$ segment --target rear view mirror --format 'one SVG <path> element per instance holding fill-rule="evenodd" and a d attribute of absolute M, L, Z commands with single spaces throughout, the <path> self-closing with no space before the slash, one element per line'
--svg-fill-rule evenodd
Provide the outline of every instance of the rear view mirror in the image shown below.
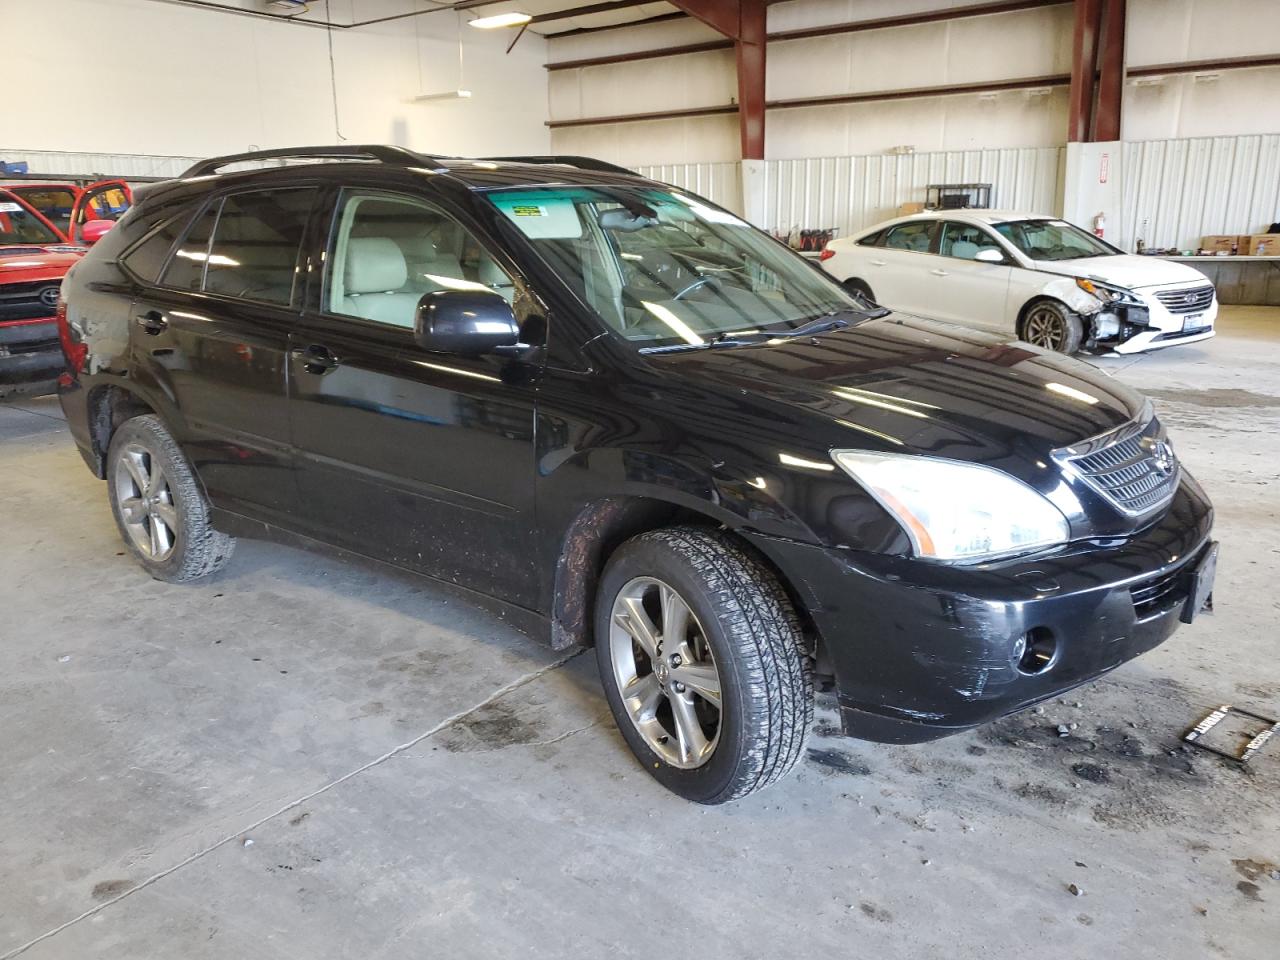
<path fill-rule="evenodd" d="M 115 225 L 115 220 L 95 219 L 85 222 L 80 228 L 80 241 L 87 245 L 92 245 L 98 241 Z"/>
<path fill-rule="evenodd" d="M 1000 251 L 993 247 L 985 247 L 977 251 L 974 256 L 974 260 L 991 263 L 1005 263 L 1005 257 Z"/>
<path fill-rule="evenodd" d="M 632 232 L 658 225 L 657 215 L 651 216 L 637 214 L 625 209 L 610 209 L 599 214 L 598 221 L 601 228 L 605 230 L 624 232 Z"/>
<path fill-rule="evenodd" d="M 463 290 L 442 290 L 424 295 L 419 302 L 415 319 L 415 339 L 425 350 L 474 356 L 499 351 L 504 347 L 516 347 L 519 342 L 519 327 L 510 304 L 500 295 L 492 292 Z"/>

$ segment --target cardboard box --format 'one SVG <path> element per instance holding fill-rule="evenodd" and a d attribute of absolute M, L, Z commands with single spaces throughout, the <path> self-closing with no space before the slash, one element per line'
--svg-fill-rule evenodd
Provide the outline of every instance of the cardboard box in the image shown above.
<path fill-rule="evenodd" d="M 1241 238 L 1237 235 L 1208 235 L 1203 237 L 1199 249 L 1210 255 L 1221 253 L 1231 254 L 1234 248 L 1238 248 L 1239 242 Z"/>
<path fill-rule="evenodd" d="M 1241 236 L 1239 240 L 1239 254 L 1250 256 L 1280 256 L 1280 234 L 1260 234 L 1254 235 Z"/>
<path fill-rule="evenodd" d="M 925 204 L 918 202 L 902 203 L 898 208 L 898 216 L 906 216 L 921 213 L 925 211 Z"/>

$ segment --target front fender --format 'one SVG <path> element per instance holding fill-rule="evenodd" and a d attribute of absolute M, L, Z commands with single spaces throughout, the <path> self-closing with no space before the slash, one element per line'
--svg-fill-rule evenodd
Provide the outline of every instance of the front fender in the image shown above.
<path fill-rule="evenodd" d="M 1059 277 L 1047 283 L 1043 289 L 1043 295 L 1056 299 L 1063 303 L 1074 312 L 1082 316 L 1088 316 L 1098 312 L 1103 306 L 1102 301 L 1089 294 L 1078 286 L 1073 278 Z"/>

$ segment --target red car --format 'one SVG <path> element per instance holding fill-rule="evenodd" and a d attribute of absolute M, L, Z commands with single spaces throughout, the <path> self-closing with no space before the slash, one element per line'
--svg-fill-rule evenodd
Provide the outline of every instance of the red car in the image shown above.
<path fill-rule="evenodd" d="M 55 322 L 62 277 L 114 223 L 133 200 L 127 185 L 120 181 L 104 181 L 83 189 L 68 185 L 28 185 L 0 188 L 0 387 L 39 382 L 54 378 L 64 366 Z M 31 200 L 42 203 L 55 218 L 45 215 Z M 64 212 L 56 205 L 70 199 L 70 209 Z"/>

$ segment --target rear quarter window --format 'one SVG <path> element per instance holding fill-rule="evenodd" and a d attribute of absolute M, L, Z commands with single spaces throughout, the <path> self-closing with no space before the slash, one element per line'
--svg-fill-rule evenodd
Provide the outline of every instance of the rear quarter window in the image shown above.
<path fill-rule="evenodd" d="M 196 204 L 192 202 L 177 204 L 168 204 L 154 211 L 149 211 L 137 217 L 143 238 L 122 256 L 121 263 L 138 279 L 148 283 L 156 283 L 177 240 L 181 236 L 194 213 Z"/>

